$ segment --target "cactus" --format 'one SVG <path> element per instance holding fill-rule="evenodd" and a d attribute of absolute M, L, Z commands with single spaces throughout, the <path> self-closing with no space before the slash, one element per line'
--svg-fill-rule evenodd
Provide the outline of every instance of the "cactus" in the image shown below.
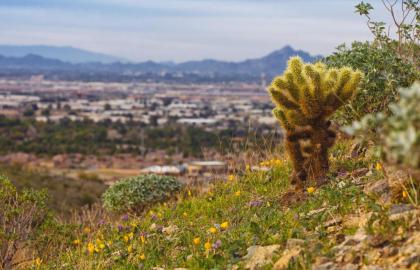
<path fill-rule="evenodd" d="M 298 57 L 293 57 L 289 60 L 287 69 L 282 76 L 276 77 L 269 88 L 269 92 L 276 107 L 272 112 L 286 131 L 286 150 L 293 164 L 292 182 L 301 188 L 306 180 L 314 180 L 321 185 L 329 169 L 328 150 L 334 143 L 336 134 L 328 119 L 333 113 L 354 96 L 362 77 L 362 73 L 349 68 L 329 69 L 322 63 L 306 64 Z"/>

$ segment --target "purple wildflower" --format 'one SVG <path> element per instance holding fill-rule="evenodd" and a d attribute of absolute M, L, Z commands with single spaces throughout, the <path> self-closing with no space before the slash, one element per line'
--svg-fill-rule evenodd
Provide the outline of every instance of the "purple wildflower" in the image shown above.
<path fill-rule="evenodd" d="M 221 247 L 222 243 L 222 242 L 219 238 L 212 246 L 213 249 L 217 249 Z"/>
<path fill-rule="evenodd" d="M 263 203 L 264 202 L 260 200 L 257 200 L 249 202 L 249 206 L 252 207 L 257 207 L 262 205 Z"/>

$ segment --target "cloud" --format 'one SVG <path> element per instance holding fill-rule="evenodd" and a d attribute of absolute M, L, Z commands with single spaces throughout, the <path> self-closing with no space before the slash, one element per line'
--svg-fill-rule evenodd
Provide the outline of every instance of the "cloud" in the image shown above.
<path fill-rule="evenodd" d="M 0 43 L 68 45 L 124 57 L 135 60 L 174 60 L 178 61 L 194 59 L 213 58 L 232 60 L 239 60 L 250 57 L 257 57 L 288 44 L 307 50 L 315 54 L 326 54 L 332 51 L 337 44 L 347 41 L 369 39 L 369 34 L 362 19 L 353 13 L 353 7 L 356 1 L 344 0 L 340 1 L 324 0 L 317 1 L 299 0 L 151 0 L 33 0 L 7 1 L 0 2 L 0 24 L 10 26 L 1 30 Z"/>

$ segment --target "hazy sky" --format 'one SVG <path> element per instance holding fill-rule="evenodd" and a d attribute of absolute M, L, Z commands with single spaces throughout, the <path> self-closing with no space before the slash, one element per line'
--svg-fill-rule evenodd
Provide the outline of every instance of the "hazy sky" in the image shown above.
<path fill-rule="evenodd" d="M 366 27 L 364 19 L 354 12 L 354 6 L 360 1 L 356 0 L 0 0 L 0 44 L 25 44 L 67 45 L 122 57 L 135 61 L 151 60 L 164 61 L 171 60 L 178 61 L 208 58 L 231 60 L 259 57 L 289 44 L 296 48 L 306 50 L 314 54 L 326 54 L 331 52 L 338 44 L 355 40 L 365 40 L 371 37 Z"/>

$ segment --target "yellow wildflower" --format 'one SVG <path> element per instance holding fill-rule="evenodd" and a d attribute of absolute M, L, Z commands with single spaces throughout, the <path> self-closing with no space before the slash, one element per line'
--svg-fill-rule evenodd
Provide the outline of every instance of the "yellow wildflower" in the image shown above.
<path fill-rule="evenodd" d="M 113 243 L 110 239 L 107 243 L 108 246 L 112 246 Z"/>
<path fill-rule="evenodd" d="M 214 234 L 217 233 L 217 229 L 215 227 L 211 227 L 209 230 L 209 232 Z"/>
<path fill-rule="evenodd" d="M 250 165 L 246 165 L 246 171 L 250 171 Z"/>
<path fill-rule="evenodd" d="M 75 239 L 73 242 L 74 245 L 79 245 L 81 242 L 81 240 L 79 239 Z"/>
<path fill-rule="evenodd" d="M 235 194 L 235 196 L 240 196 L 241 194 L 241 192 L 240 191 L 236 191 Z"/>
<path fill-rule="evenodd" d="M 232 175 L 232 174 L 228 176 L 228 180 L 230 181 L 234 181 L 235 179 L 235 175 Z"/>
<path fill-rule="evenodd" d="M 316 189 L 313 187 L 308 187 L 307 190 L 307 192 L 311 194 L 312 193 L 314 193 Z"/>
<path fill-rule="evenodd" d="M 140 260 L 145 260 L 145 258 L 146 258 L 144 253 L 139 256 Z"/>
<path fill-rule="evenodd" d="M 187 217 L 188 215 L 185 211 L 183 214 L 184 217 Z"/>
<path fill-rule="evenodd" d="M 266 203 L 267 207 L 270 207 L 271 206 L 270 202 L 268 202 Z"/>
<path fill-rule="evenodd" d="M 225 230 L 229 227 L 229 223 L 226 221 L 224 222 L 219 226 L 223 229 L 224 230 Z"/>
<path fill-rule="evenodd" d="M 377 171 L 382 171 L 383 169 L 382 165 L 380 164 L 382 163 L 377 162 L 375 167 Z"/>
<path fill-rule="evenodd" d="M 409 194 L 408 193 L 408 192 L 404 190 L 402 193 L 403 198 L 407 198 Z"/>
<path fill-rule="evenodd" d="M 197 237 L 193 239 L 193 242 L 195 245 L 199 245 L 201 241 L 202 240 L 198 237 Z"/>
<path fill-rule="evenodd" d="M 204 246 L 206 250 L 210 250 L 212 246 L 210 242 L 206 242 L 204 245 Z"/>
<path fill-rule="evenodd" d="M 129 245 L 127 248 L 127 252 L 130 253 L 132 253 L 133 249 L 132 245 Z"/>
<path fill-rule="evenodd" d="M 142 243 L 145 243 L 146 240 L 144 235 L 141 235 L 140 238 Z"/>
<path fill-rule="evenodd" d="M 102 243 L 100 244 L 99 245 L 99 249 L 103 250 L 106 246 L 104 246 L 106 245 Z"/>
<path fill-rule="evenodd" d="M 87 234 L 91 232 L 91 229 L 89 227 L 85 227 L 83 230 L 83 232 Z"/>
<path fill-rule="evenodd" d="M 124 241 L 127 242 L 130 240 L 129 236 L 128 235 L 124 235 Z"/>
<path fill-rule="evenodd" d="M 42 263 L 42 258 L 41 260 L 38 256 L 34 261 L 35 264 L 38 268 Z"/>
<path fill-rule="evenodd" d="M 188 196 L 192 196 L 191 190 L 188 190 Z"/>
<path fill-rule="evenodd" d="M 95 251 L 95 245 L 92 243 L 88 243 L 87 247 L 87 251 L 91 254 L 93 254 Z"/>

